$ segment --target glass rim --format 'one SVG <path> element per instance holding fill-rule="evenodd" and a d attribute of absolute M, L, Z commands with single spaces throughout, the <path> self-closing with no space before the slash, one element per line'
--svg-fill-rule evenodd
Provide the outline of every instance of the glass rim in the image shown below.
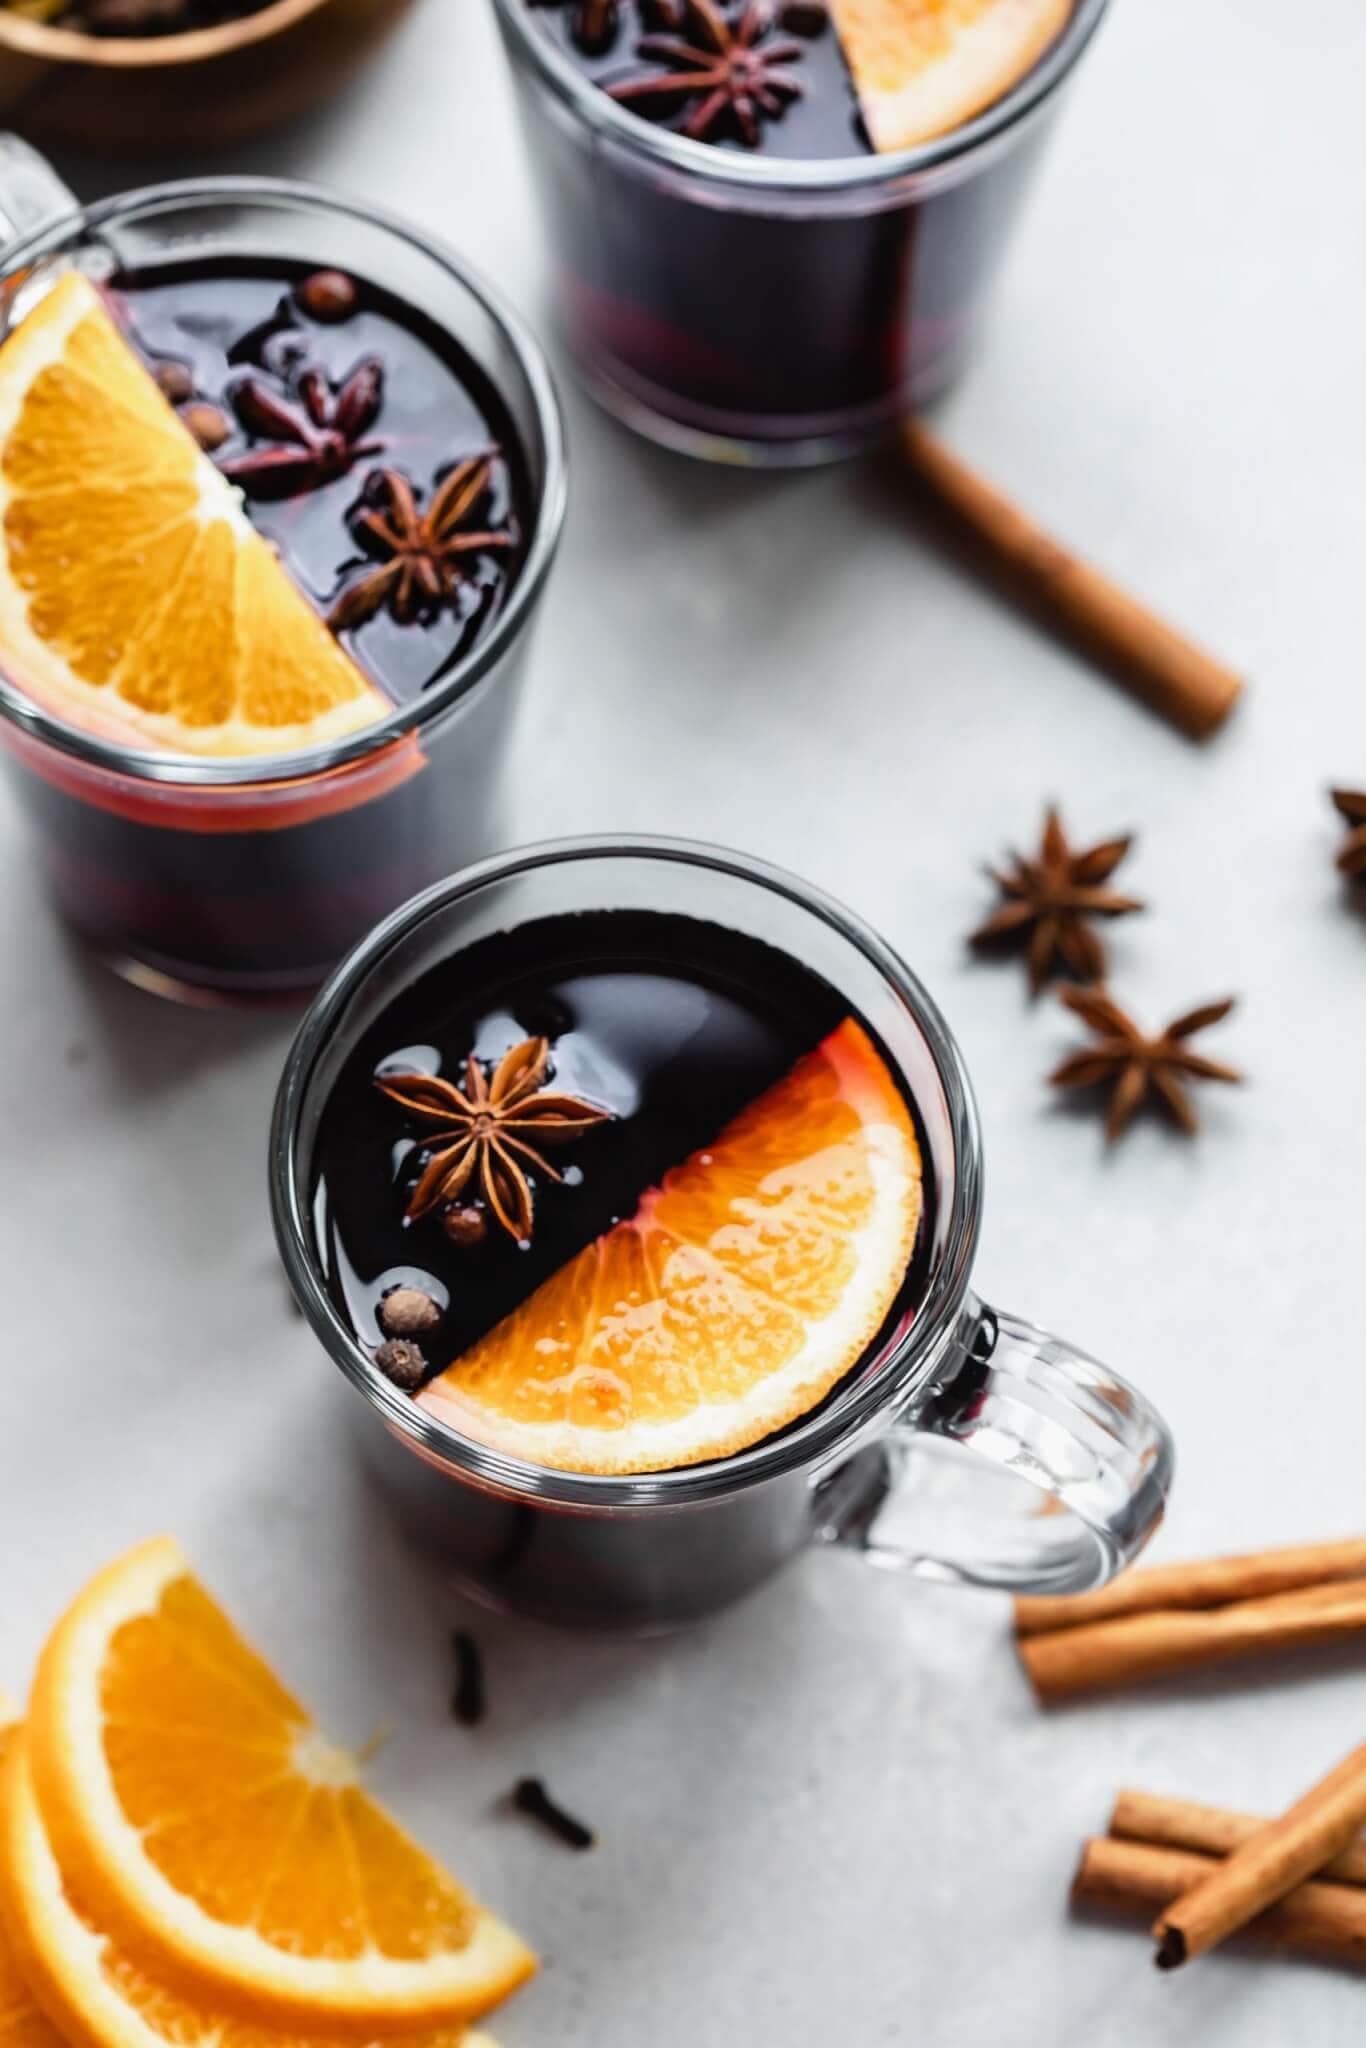
<path fill-rule="evenodd" d="M 805 1468 L 836 1462 L 889 1406 L 897 1406 L 913 1392 L 912 1366 L 932 1366 L 959 1316 L 968 1288 L 980 1230 L 983 1148 L 975 1100 L 961 1053 L 938 1007 L 907 964 L 868 924 L 839 900 L 775 864 L 714 844 L 650 835 L 587 835 L 537 842 L 472 864 L 415 896 L 375 927 L 343 961 L 313 1000 L 290 1046 L 276 1096 L 270 1134 L 270 1199 L 276 1242 L 294 1298 L 330 1358 L 391 1431 L 427 1461 L 493 1493 L 583 1511 L 673 1507 L 704 1501 Z M 495 1450 L 434 1417 L 384 1378 L 338 1313 L 321 1278 L 311 1238 L 311 1193 L 298 1176 L 297 1141 L 318 1061 L 345 1023 L 347 1009 L 393 949 L 418 927 L 490 886 L 545 868 L 608 860 L 660 861 L 717 873 L 778 895 L 820 921 L 859 951 L 909 1009 L 928 1048 L 945 1096 L 954 1167 L 953 1199 L 934 1275 L 909 1327 L 861 1382 L 776 1436 L 722 1461 L 627 1477 L 559 1471 Z"/>
<path fill-rule="evenodd" d="M 969 121 L 941 136 L 908 148 L 865 157 L 802 159 L 748 157 L 699 142 L 648 122 L 618 104 L 574 66 L 531 21 L 528 0 L 492 0 L 501 24 L 543 86 L 591 128 L 655 163 L 724 186 L 781 193 L 853 193 L 916 174 L 946 169 L 1021 123 L 1062 84 L 1089 43 L 1109 4 L 1109 0 L 1075 0 L 1071 17 L 1050 48 L 1011 90 Z"/>
<path fill-rule="evenodd" d="M 300 751 L 254 757 L 202 758 L 129 745 L 89 732 L 48 710 L 0 672 L 0 717 L 64 754 L 105 772 L 155 786 L 253 790 L 315 779 L 369 759 L 408 735 L 422 732 L 467 699 L 498 666 L 525 626 L 544 585 L 561 539 L 567 501 L 567 455 L 562 413 L 548 359 L 529 325 L 481 270 L 443 242 L 390 211 L 315 184 L 284 178 L 232 175 L 173 180 L 136 187 L 88 206 L 76 206 L 5 246 L 0 259 L 1 276 L 53 253 L 75 233 L 98 232 L 135 208 L 173 209 L 176 205 L 249 202 L 327 212 L 374 226 L 434 261 L 475 299 L 509 349 L 527 387 L 544 450 L 545 480 L 537 499 L 531 543 L 507 604 L 488 633 L 441 681 L 382 720 L 337 740 Z"/>

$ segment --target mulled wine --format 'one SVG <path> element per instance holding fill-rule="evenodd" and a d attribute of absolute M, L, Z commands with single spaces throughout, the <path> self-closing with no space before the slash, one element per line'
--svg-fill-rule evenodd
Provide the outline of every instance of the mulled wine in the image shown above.
<path fill-rule="evenodd" d="M 154 234 L 117 234 L 118 267 L 99 249 L 77 269 L 64 264 L 43 296 L 15 270 L 0 375 L 14 422 L 0 460 L 8 483 L 0 580 L 0 707 L 12 722 L 2 730 L 59 905 L 78 929 L 135 978 L 190 995 L 285 995 L 314 983 L 357 936 L 399 900 L 496 840 L 511 691 L 479 686 L 486 674 L 515 679 L 514 641 L 549 562 L 560 514 L 558 423 L 534 348 L 442 257 L 355 210 L 270 192 L 257 255 L 244 249 L 239 202 L 234 233 L 165 236 L 166 193 L 145 195 Z M 60 474 L 66 435 L 86 468 L 80 494 L 49 494 L 32 449 L 53 449 Z M 330 262 L 344 222 L 375 267 Z M 299 210 L 298 254 L 282 248 L 277 213 L 290 203 Z M 104 209 L 138 219 L 143 194 Z"/>
<path fill-rule="evenodd" d="M 840 1060 L 821 1067 L 822 1048 L 845 1044 L 892 1089 L 884 1061 L 835 990 L 809 969 L 758 939 L 689 917 L 623 909 L 545 919 L 491 935 L 427 971 L 382 1011 L 353 1048 L 322 1111 L 312 1203 L 318 1258 L 338 1315 L 384 1374 L 455 1427 L 488 1428 L 530 1454 L 542 1443 L 552 1464 L 574 1425 L 588 1469 L 621 1467 L 621 1444 L 644 1425 L 643 1443 L 678 1449 L 704 1389 L 715 1404 L 750 1399 L 745 1363 L 773 1344 L 772 1371 L 786 1370 L 788 1332 L 773 1289 L 813 1320 L 860 1296 L 865 1319 L 816 1389 L 822 1400 L 891 1321 L 914 1312 L 933 1226 L 921 1183 L 913 1107 L 895 1094 L 915 1163 L 903 1231 L 883 1234 L 878 1287 L 867 1290 L 835 1240 L 870 1230 L 874 1208 L 895 1202 L 893 1166 L 851 1217 L 821 1178 L 835 1159 L 850 1182 L 860 1173 L 860 1125 L 842 1105 L 810 1136 L 814 1097 L 836 1089 Z M 473 1361 L 498 1414 L 462 1409 L 459 1379 Z M 567 1299 L 591 1266 L 598 1295 L 579 1326 Z M 711 1336 L 735 1316 L 731 1358 L 712 1357 Z M 686 1322 L 695 1295 L 712 1327 L 700 1337 Z M 766 1189 L 773 1205 L 752 1239 L 745 1234 Z M 788 1208 L 775 1198 L 784 1173 L 801 1189 Z M 625 1248 L 625 1236 L 662 1217 L 661 1231 Z M 658 1321 L 669 1321 L 676 1339 L 665 1358 Z M 737 1313 L 731 1286 L 750 1291 Z"/>
<path fill-rule="evenodd" d="M 809 461 L 851 451 L 947 388 L 962 368 L 999 256 L 1045 134 L 1055 94 L 1103 12 L 1105 0 L 984 0 L 969 9 L 911 7 L 906 0 L 771 0 L 496 0 L 549 226 L 564 333 L 593 392 L 632 426 L 691 453 L 771 463 Z"/>
<path fill-rule="evenodd" d="M 315 1000 L 292 1045 L 277 1097 L 271 1144 L 271 1199 L 280 1252 L 297 1302 L 348 1388 L 345 1400 L 366 1456 L 424 1551 L 478 1597 L 561 1623 L 643 1630 L 675 1625 L 735 1600 L 816 1543 L 841 1543 L 879 1566 L 1019 1590 L 1094 1585 L 1135 1554 L 1160 1516 L 1172 1469 L 1169 1437 L 1138 1391 L 1060 1340 L 981 1302 L 970 1284 L 982 1213 L 981 1143 L 967 1076 L 944 1021 L 909 967 L 850 910 L 741 854 L 652 838 L 534 845 L 480 864 L 416 898 L 358 946 Z"/>

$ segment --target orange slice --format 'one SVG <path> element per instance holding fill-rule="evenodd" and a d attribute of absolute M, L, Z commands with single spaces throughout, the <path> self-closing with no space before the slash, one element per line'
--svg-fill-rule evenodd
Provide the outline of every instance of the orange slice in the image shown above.
<path fill-rule="evenodd" d="M 883 1324 L 901 1286 L 914 1247 L 922 1206 L 920 1157 L 908 1106 L 864 1031 L 851 1018 L 731 1124 L 710 1148 L 700 1151 L 645 1195 L 636 1213 L 567 1264 L 418 1396 L 426 1410 L 466 1434 L 541 1465 L 592 1473 L 642 1473 L 730 1455 L 790 1423 L 818 1403 L 855 1363 Z"/>
<path fill-rule="evenodd" d="M 831 9 L 874 147 L 883 151 L 909 147 L 945 133 L 966 122 L 1009 91 L 1044 54 L 1071 17 L 1073 0 L 831 0 Z"/>
<path fill-rule="evenodd" d="M 55 1629 L 40 1659 L 25 1738 L 41 1815 L 60 1866 L 88 1909 L 159 1974 L 194 1980 L 275 2023 L 320 2032 L 450 2025 L 487 2013 L 534 1969 L 534 1959 L 514 1934 L 475 1902 L 360 1789 L 356 1760 L 329 1743 L 190 1574 L 178 1545 L 161 1538 L 131 1552 L 92 1581 Z"/>
<path fill-rule="evenodd" d="M 3 2010 L 7 1950 L 0 1936 L 0 2042 L 7 2048 L 62 2048 L 62 2039 L 89 2048 L 360 2048 L 357 2039 L 281 2032 L 245 2013 L 193 1998 L 184 1987 L 155 1977 L 105 1932 L 63 1878 L 41 1819 L 23 1737 L 17 1737 L 0 1780 L 0 1909 L 11 1950 L 38 2005 L 28 1998 L 31 2031 L 6 2031 Z M 459 2029 L 395 2036 L 391 2048 L 493 2048 L 486 2036 Z"/>
<path fill-rule="evenodd" d="M 204 756 L 253 756 L 301 750 L 372 724 L 393 708 L 341 649 L 245 516 L 240 495 L 205 455 L 128 346 L 87 278 L 70 271 L 43 297 L 0 348 L 0 655 L 14 682 L 71 723 L 104 736 Z"/>
<path fill-rule="evenodd" d="M 63 2038 L 49 2021 L 30 1989 L 31 1976 L 21 1965 L 21 1949 L 10 1938 L 7 1928 L 0 1921 L 0 2048 L 64 2048 Z M 17 1737 L 18 1729 L 12 1706 L 4 1695 L 0 1693 L 0 1773 L 5 1769 L 8 1757 Z"/>

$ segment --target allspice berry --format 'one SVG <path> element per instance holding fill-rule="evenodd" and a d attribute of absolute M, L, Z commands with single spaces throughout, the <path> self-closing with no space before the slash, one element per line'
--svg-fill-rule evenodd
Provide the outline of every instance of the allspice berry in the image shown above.
<path fill-rule="evenodd" d="M 185 407 L 181 414 L 183 421 L 202 449 L 210 453 L 223 445 L 231 436 L 233 429 L 227 415 L 217 406 L 205 401 L 198 401 Z"/>
<path fill-rule="evenodd" d="M 452 1206 L 446 1210 L 443 1220 L 443 1227 L 450 1242 L 460 1248 L 471 1248 L 483 1242 L 487 1235 L 487 1218 L 482 1210 L 473 1206 Z"/>
<path fill-rule="evenodd" d="M 779 24 L 786 32 L 811 39 L 821 36 L 829 26 L 830 16 L 825 0 L 785 0 L 779 11 Z"/>
<path fill-rule="evenodd" d="M 356 311 L 359 295 L 354 279 L 339 270 L 321 270 L 304 279 L 295 292 L 296 301 L 311 318 L 324 324 L 341 323 Z"/>
<path fill-rule="evenodd" d="M 427 1361 L 422 1349 L 414 1342 L 404 1339 L 391 1339 L 380 1346 L 374 1355 L 374 1362 L 390 1381 L 403 1391 L 414 1392 L 421 1386 L 427 1371 Z"/>
<path fill-rule="evenodd" d="M 162 393 L 172 405 L 182 405 L 194 397 L 195 387 L 191 372 L 184 363 L 177 361 L 167 361 L 157 365 L 153 373 L 154 379 Z"/>
<path fill-rule="evenodd" d="M 410 1286 L 399 1286 L 386 1293 L 379 1304 L 378 1321 L 388 1337 L 413 1337 L 433 1331 L 442 1321 L 442 1310 L 436 1301 L 423 1290 Z"/>

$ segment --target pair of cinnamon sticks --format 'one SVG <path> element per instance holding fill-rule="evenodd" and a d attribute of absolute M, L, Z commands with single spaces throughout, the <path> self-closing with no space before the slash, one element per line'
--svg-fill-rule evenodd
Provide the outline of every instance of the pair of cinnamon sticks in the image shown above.
<path fill-rule="evenodd" d="M 1158 1967 L 1172 1969 L 1237 1933 L 1324 1957 L 1366 1964 L 1366 1788 L 1366 1748 L 1363 1744 L 1276 1821 L 1140 1792 L 1122 1791 L 1111 1816 L 1109 1835 L 1086 1842 L 1073 1888 L 1074 1903 L 1158 1914 L 1153 1929 Z"/>
<path fill-rule="evenodd" d="M 1366 1633 L 1366 1538 L 1128 1572 L 1096 1594 L 1018 1599 L 1014 1605 L 1019 1654 L 1040 1700 L 1046 1702 L 1232 1660 L 1339 1643 Z"/>

